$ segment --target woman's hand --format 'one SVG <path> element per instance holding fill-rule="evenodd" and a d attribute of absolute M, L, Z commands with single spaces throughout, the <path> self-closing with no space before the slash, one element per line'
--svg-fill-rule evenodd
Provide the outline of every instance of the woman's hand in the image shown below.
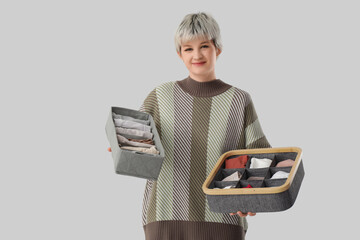
<path fill-rule="evenodd" d="M 110 153 L 111 151 L 111 147 L 108 147 L 107 151 L 108 150 Z"/>
<path fill-rule="evenodd" d="M 249 213 L 244 213 L 240 211 L 239 211 L 235 213 L 230 213 L 231 216 L 236 215 L 236 214 L 240 216 L 241 217 L 245 217 L 249 215 L 250 216 L 255 216 L 256 214 L 257 213 L 247 212 Z"/>

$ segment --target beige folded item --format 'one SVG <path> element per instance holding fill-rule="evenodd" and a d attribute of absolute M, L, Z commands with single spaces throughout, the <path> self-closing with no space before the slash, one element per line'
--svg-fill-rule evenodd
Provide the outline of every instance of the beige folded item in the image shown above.
<path fill-rule="evenodd" d="M 144 120 L 138 119 L 128 116 L 117 114 L 113 112 L 112 114 L 114 119 L 120 119 L 132 121 L 147 125 L 150 125 L 150 121 L 148 120 Z"/>
<path fill-rule="evenodd" d="M 116 133 L 122 135 L 124 134 L 138 137 L 142 137 L 148 139 L 148 138 L 151 139 L 153 138 L 153 134 L 152 133 L 139 130 L 135 129 L 128 129 L 120 127 L 115 127 L 116 131 Z"/>
<path fill-rule="evenodd" d="M 251 176 L 253 177 L 250 177 L 246 180 L 264 180 L 264 177 L 263 177 Z"/>
<path fill-rule="evenodd" d="M 241 177 L 242 176 L 240 172 L 237 171 L 232 174 L 223 179 L 222 181 L 239 181 Z"/>
<path fill-rule="evenodd" d="M 117 138 L 120 145 L 123 146 L 129 146 L 140 147 L 149 148 L 153 146 L 155 146 L 150 144 L 145 143 L 130 141 L 126 138 L 118 134 L 117 133 Z"/>
<path fill-rule="evenodd" d="M 122 146 L 121 149 L 136 151 L 152 154 L 159 154 L 161 153 L 157 150 L 156 150 L 155 146 L 148 148 L 136 147 L 126 146 Z"/>
<path fill-rule="evenodd" d="M 119 119 L 115 118 L 114 121 L 115 126 L 117 127 L 121 127 L 131 129 L 135 129 L 147 132 L 151 132 L 151 126 L 146 125 L 136 122 L 127 120 Z"/>

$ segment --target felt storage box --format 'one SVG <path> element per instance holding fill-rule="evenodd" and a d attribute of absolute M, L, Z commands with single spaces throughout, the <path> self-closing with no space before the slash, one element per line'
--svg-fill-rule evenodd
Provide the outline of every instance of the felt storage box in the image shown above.
<path fill-rule="evenodd" d="M 112 151 L 112 157 L 114 162 L 115 172 L 118 174 L 131 176 L 153 180 L 157 180 L 165 155 L 164 150 L 160 140 L 160 138 L 156 128 L 155 123 L 151 115 L 147 113 L 125 108 L 117 107 L 111 107 L 111 108 L 105 128 L 107 137 Z M 127 150 L 123 149 L 119 146 L 113 115 L 112 113 L 133 118 L 140 120 L 147 120 L 150 122 L 151 132 L 153 135 L 152 139 L 156 148 L 159 152 L 159 154 L 151 154 L 138 151 Z M 121 134 L 123 136 L 127 138 L 142 139 L 143 137 Z"/>
<path fill-rule="evenodd" d="M 265 148 L 237 150 L 228 151 L 221 156 L 213 169 L 207 178 L 202 187 L 207 198 L 210 210 L 214 212 L 225 213 L 231 213 L 239 211 L 246 212 L 276 212 L 286 210 L 293 206 L 298 194 L 304 175 L 304 169 L 302 161 L 302 149 L 295 147 L 285 147 L 281 148 Z M 245 155 L 249 157 L 245 167 L 241 168 L 225 169 L 225 160 Z M 261 168 L 250 168 L 253 158 L 262 159 L 266 158 L 271 160 L 270 166 Z M 223 181 L 221 180 L 237 171 L 241 174 L 240 180 L 232 181 Z M 275 167 L 278 163 L 288 159 L 294 160 L 293 165 L 285 167 Z M 289 173 L 287 178 L 270 179 L 278 171 Z M 249 177 L 254 177 L 250 179 L 259 179 L 257 180 L 248 180 Z M 225 190 L 224 187 L 232 187 Z"/>

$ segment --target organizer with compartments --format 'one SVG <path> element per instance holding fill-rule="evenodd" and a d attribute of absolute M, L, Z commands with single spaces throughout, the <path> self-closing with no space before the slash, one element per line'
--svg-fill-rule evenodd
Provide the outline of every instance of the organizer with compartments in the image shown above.
<path fill-rule="evenodd" d="M 285 148 L 272 148 L 250 149 L 228 151 L 221 156 L 212 171 L 207 178 L 203 185 L 203 190 L 207 197 L 208 203 L 211 211 L 223 213 L 230 213 L 239 211 L 246 212 L 273 212 L 285 210 L 293 206 L 299 191 L 304 175 L 304 170 L 302 160 L 302 149 L 295 147 L 287 147 Z M 246 165 L 240 168 L 226 168 L 226 160 L 239 157 L 248 157 Z M 225 181 L 223 180 L 236 172 L 235 176 L 241 176 L 239 180 L 231 181 Z M 287 165 L 285 164 L 278 164 L 283 161 L 292 162 L 292 166 L 276 167 L 278 165 Z M 262 166 L 263 162 L 267 162 L 265 167 Z M 256 164 L 260 164 L 255 169 Z"/>
<path fill-rule="evenodd" d="M 111 107 L 111 109 L 106 123 L 105 130 L 112 152 L 112 157 L 114 162 L 115 172 L 118 174 L 131 176 L 153 180 L 157 180 L 165 155 L 164 149 L 161 143 L 159 134 L 158 134 L 154 120 L 150 114 L 131 109 L 116 107 Z M 151 130 L 152 140 L 159 154 L 154 154 L 133 150 L 122 149 L 118 141 L 114 118 L 113 114 L 116 114 L 138 120 L 148 122 Z M 140 140 L 145 138 L 134 135 L 122 134 L 122 136 L 127 139 L 131 138 Z"/>

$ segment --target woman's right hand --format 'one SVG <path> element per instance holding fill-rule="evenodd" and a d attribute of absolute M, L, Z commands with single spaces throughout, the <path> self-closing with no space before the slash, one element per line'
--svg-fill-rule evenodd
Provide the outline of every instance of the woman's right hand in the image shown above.
<path fill-rule="evenodd" d="M 111 147 L 108 147 L 107 151 L 108 150 L 110 153 L 111 151 Z"/>

